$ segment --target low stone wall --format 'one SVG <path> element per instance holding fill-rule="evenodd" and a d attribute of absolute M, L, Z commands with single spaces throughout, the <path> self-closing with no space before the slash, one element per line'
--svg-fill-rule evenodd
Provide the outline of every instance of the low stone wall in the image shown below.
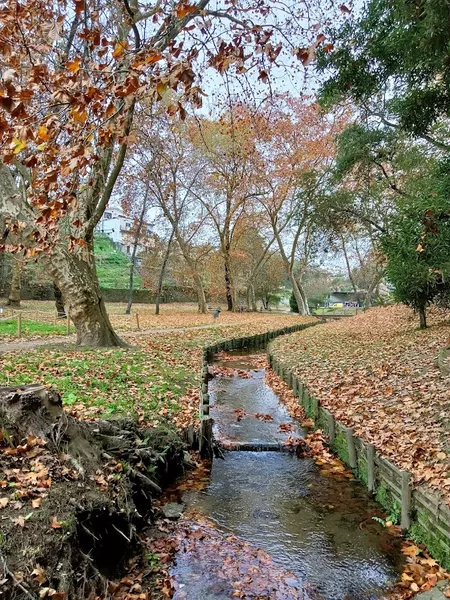
<path fill-rule="evenodd" d="M 314 422 L 315 429 L 320 429 L 328 436 L 330 447 L 364 484 L 394 522 L 398 522 L 406 533 L 415 540 L 425 544 L 432 555 L 445 569 L 450 569 L 450 508 L 436 492 L 426 485 L 413 486 L 411 473 L 400 470 L 390 461 L 376 452 L 374 446 L 355 436 L 352 429 L 336 421 L 331 412 L 320 404 L 319 400 L 311 395 L 304 384 L 272 354 L 269 348 L 269 360 L 273 369 L 291 388 L 298 397 L 307 414 Z"/>
<path fill-rule="evenodd" d="M 213 421 L 209 414 L 210 404 L 208 389 L 208 366 L 214 355 L 221 351 L 244 349 L 252 348 L 256 349 L 265 348 L 269 342 L 279 336 L 297 332 L 320 323 L 313 321 L 309 323 L 304 323 L 247 337 L 234 338 L 204 347 L 202 356 L 201 379 L 200 401 L 199 410 L 200 424 L 198 434 L 198 448 L 200 453 L 204 456 L 211 456 L 213 439 L 212 432 Z"/>

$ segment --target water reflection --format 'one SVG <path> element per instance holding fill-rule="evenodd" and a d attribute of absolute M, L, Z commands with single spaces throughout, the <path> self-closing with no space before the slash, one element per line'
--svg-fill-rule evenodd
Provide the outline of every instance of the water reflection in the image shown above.
<path fill-rule="evenodd" d="M 276 563 L 292 572 L 309 591 L 307 597 L 328 600 L 372 600 L 384 598 L 384 592 L 396 580 L 401 564 L 398 542 L 371 519 L 377 506 L 369 499 L 361 485 L 353 481 L 343 481 L 321 475 L 312 459 L 298 459 L 295 455 L 278 452 L 252 452 L 234 451 L 225 453 L 225 460 L 214 460 L 210 484 L 204 491 L 185 494 L 184 501 L 212 520 L 222 529 L 233 533 L 270 554 Z M 279 431 L 280 423 L 293 422 L 276 395 L 264 382 L 264 371 L 258 371 L 248 379 L 236 377 L 216 378 L 209 384 L 213 406 L 212 413 L 217 422 L 216 432 L 228 439 L 250 442 L 285 441 L 289 434 Z M 201 583 L 192 560 L 180 557 L 173 573 L 183 584 L 183 597 L 194 599 Z M 268 413 L 274 418 L 272 422 L 262 422 L 254 417 L 254 413 Z M 237 422 L 235 409 L 244 409 L 246 417 Z M 224 589 L 217 595 L 208 593 L 202 597 L 227 598 Z M 245 369 L 243 362 L 231 364 L 226 365 Z M 304 435 L 296 423 L 294 435 Z M 204 582 L 208 580 L 208 574 L 203 570 Z"/>

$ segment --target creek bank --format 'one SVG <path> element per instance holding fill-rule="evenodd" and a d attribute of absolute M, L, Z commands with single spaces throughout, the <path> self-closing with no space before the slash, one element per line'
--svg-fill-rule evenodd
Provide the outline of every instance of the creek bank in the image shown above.
<path fill-rule="evenodd" d="M 64 412 L 59 394 L 43 385 L 31 385 L 18 388 L 0 388 L 0 508 L 1 530 L 0 557 L 0 598 L 9 600 L 51 597 L 56 600 L 96 597 L 124 598 L 133 586 L 146 596 L 142 578 L 151 578 L 151 570 L 145 559 L 146 548 L 143 539 L 156 518 L 152 499 L 161 493 L 161 487 L 183 472 L 186 461 L 186 443 L 170 426 L 142 430 L 134 420 L 80 421 Z"/>
<path fill-rule="evenodd" d="M 317 468 L 311 458 L 306 457 L 307 445 L 301 443 L 301 460 L 295 456 L 296 445 L 293 438 L 303 437 L 303 431 L 280 403 L 277 394 L 266 385 L 261 357 L 221 356 L 221 361 L 209 370 L 210 415 L 215 421 L 216 443 L 257 444 L 271 443 L 286 444 L 291 437 L 291 453 L 268 452 L 226 451 L 223 460 L 214 460 L 210 481 L 199 490 L 182 484 L 177 500 L 187 503 L 186 519 L 180 523 L 175 536 L 180 545 L 172 572 L 176 598 L 216 598 L 247 597 L 304 599 L 381 598 L 385 588 L 396 582 L 403 560 L 400 552 L 401 536 L 379 525 L 371 516 L 383 516 L 369 500 L 362 487 L 349 482 L 345 468 L 333 459 L 325 476 L 325 467 Z M 260 573 L 266 559 L 255 565 L 249 557 L 255 557 L 259 551 L 269 562 L 266 570 L 282 569 L 269 577 L 270 587 Z M 242 552 L 241 543 L 249 544 L 249 555 Z M 208 533 L 212 523 L 217 527 L 214 535 Z M 280 585 L 288 585 L 281 592 Z"/>
<path fill-rule="evenodd" d="M 411 474 L 400 469 L 375 449 L 373 445 L 356 436 L 353 429 L 344 425 L 335 419 L 332 411 L 322 406 L 318 398 L 312 395 L 295 370 L 276 350 L 269 346 L 269 361 L 273 369 L 284 381 L 292 391 L 308 417 L 313 428 L 324 433 L 331 449 L 366 487 L 387 513 L 389 521 L 400 524 L 402 531 L 418 544 L 423 544 L 429 552 L 443 567 L 433 578 L 418 577 L 419 585 L 413 576 L 409 581 L 406 577 L 405 582 L 411 581 L 411 592 L 428 591 L 443 577 L 448 580 L 450 576 L 442 569 L 450 569 L 450 508 L 441 496 L 425 484 L 414 485 Z M 422 550 L 417 547 L 417 556 Z M 439 593 L 436 589 L 435 593 L 438 598 Z"/>

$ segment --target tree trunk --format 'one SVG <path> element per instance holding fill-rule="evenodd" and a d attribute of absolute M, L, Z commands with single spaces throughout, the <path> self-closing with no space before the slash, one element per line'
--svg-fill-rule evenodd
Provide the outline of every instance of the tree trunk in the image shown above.
<path fill-rule="evenodd" d="M 198 312 L 205 314 L 207 310 L 205 293 L 203 283 L 198 271 L 196 263 L 190 255 L 188 247 L 183 238 L 178 228 L 176 221 L 170 215 L 170 213 L 164 211 L 172 225 L 174 232 L 174 236 L 179 246 L 183 256 L 192 274 L 197 293 L 198 305 Z"/>
<path fill-rule="evenodd" d="M 21 281 L 23 268 L 24 264 L 21 260 L 13 259 L 12 267 L 11 272 L 11 283 L 9 295 L 6 304 L 9 306 L 19 308 L 21 299 Z"/>
<path fill-rule="evenodd" d="M 229 256 L 225 255 L 224 259 L 225 281 L 226 290 L 227 310 L 231 312 L 234 310 L 234 305 L 232 288 L 231 275 L 231 271 L 229 261 Z"/>
<path fill-rule="evenodd" d="M 198 312 L 204 314 L 207 312 L 206 299 L 203 283 L 199 274 L 195 272 L 193 277 L 197 291 L 198 305 Z"/>
<path fill-rule="evenodd" d="M 52 256 L 48 263 L 50 273 L 62 293 L 68 310 L 68 314 L 74 323 L 77 335 L 77 344 L 96 347 L 127 347 L 126 343 L 120 339 L 114 331 L 109 320 L 103 299 L 101 297 L 95 267 L 92 242 L 82 249 L 82 253 L 70 252 L 67 248 L 59 246 L 55 248 Z"/>
<path fill-rule="evenodd" d="M 127 308 L 126 306 L 125 314 L 130 315 L 131 313 L 131 309 L 133 301 L 133 296 L 134 274 L 134 270 L 135 266 L 134 262 L 135 258 L 133 257 L 132 256 L 132 261 L 130 267 L 129 284 Z"/>
<path fill-rule="evenodd" d="M 130 270 L 129 285 L 128 301 L 127 306 L 125 313 L 129 315 L 131 312 L 131 308 L 133 300 L 133 291 L 134 275 L 136 264 L 136 255 L 142 228 L 147 209 L 148 187 L 144 197 L 142 208 L 139 219 L 134 236 Z"/>
<path fill-rule="evenodd" d="M 305 295 L 301 285 L 296 279 L 290 269 L 289 270 L 288 274 L 292 287 L 293 294 L 296 300 L 300 315 L 309 315 L 309 310 Z"/>
<path fill-rule="evenodd" d="M 420 329 L 425 329 L 427 328 L 426 315 L 426 309 L 425 305 L 420 305 L 418 308 L 420 323 Z"/>
<path fill-rule="evenodd" d="M 372 296 L 375 289 L 379 286 L 380 282 L 381 279 L 383 275 L 383 271 L 376 273 L 367 291 L 364 301 L 364 308 L 370 308 L 372 304 Z"/>
<path fill-rule="evenodd" d="M 253 282 L 249 282 L 247 289 L 247 299 L 248 309 L 254 312 L 258 311 L 257 310 L 256 299 L 254 283 Z"/>
<path fill-rule="evenodd" d="M 163 286 L 164 277 L 166 268 L 170 254 L 171 248 L 172 243 L 174 235 L 174 231 L 173 228 L 167 245 L 160 271 L 158 285 L 156 300 L 155 312 L 156 316 L 160 314 L 160 304 Z"/>
<path fill-rule="evenodd" d="M 354 280 L 352 275 L 351 268 L 346 248 L 345 240 L 343 236 L 341 236 L 341 242 L 343 250 L 345 260 L 349 279 L 352 286 L 354 292 L 356 293 L 357 291 L 357 287 Z"/>
<path fill-rule="evenodd" d="M 272 222 L 272 226 L 275 238 L 276 238 L 282 259 L 287 273 L 292 286 L 292 291 L 297 303 L 299 314 L 304 316 L 310 314 L 306 297 L 301 283 L 297 281 L 293 273 L 293 262 L 290 261 L 287 255 L 281 239 L 280 232 L 277 230 L 275 222 Z M 293 259 L 294 254 L 292 254 Z"/>
<path fill-rule="evenodd" d="M 63 299 L 61 291 L 56 284 L 53 284 L 54 290 L 55 304 L 58 318 L 66 318 L 66 316 Z"/>

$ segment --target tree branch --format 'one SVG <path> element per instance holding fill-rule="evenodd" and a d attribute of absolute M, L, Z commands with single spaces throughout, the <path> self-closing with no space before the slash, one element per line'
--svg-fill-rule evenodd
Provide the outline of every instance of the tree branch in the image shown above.
<path fill-rule="evenodd" d="M 447 152 L 450 151 L 450 146 L 440 141 L 435 139 L 427 134 L 421 134 L 417 136 L 427 141 L 431 144 L 436 147 Z M 401 129 L 401 126 L 399 124 L 389 121 L 382 113 L 374 112 L 369 109 L 366 109 L 369 115 L 375 117 L 380 118 L 381 122 L 389 127 L 396 129 Z"/>
<path fill-rule="evenodd" d="M 89 220 L 85 227 L 84 234 L 86 237 L 93 233 L 96 226 L 99 222 L 108 203 L 111 197 L 113 189 L 122 168 L 128 146 L 128 141 L 124 141 L 120 146 L 114 166 L 108 177 L 103 193 L 94 213 Z M 135 105 L 135 100 L 133 100 L 127 112 L 123 133 L 126 139 L 131 130 L 133 120 Z"/>

